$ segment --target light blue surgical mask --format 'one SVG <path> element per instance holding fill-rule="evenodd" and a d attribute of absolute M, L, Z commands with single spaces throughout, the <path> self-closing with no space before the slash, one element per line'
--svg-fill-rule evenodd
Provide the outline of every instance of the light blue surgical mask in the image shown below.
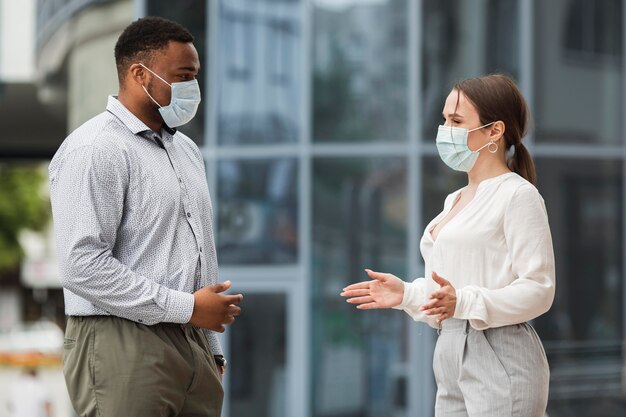
<path fill-rule="evenodd" d="M 470 150 L 467 144 L 468 133 L 484 128 L 496 122 L 492 122 L 476 128 L 469 130 L 465 128 L 440 125 L 437 132 L 436 143 L 439 154 L 444 163 L 454 170 L 465 172 L 469 172 L 473 167 L 479 155 L 479 151 L 487 147 L 491 153 L 497 152 L 498 147 L 496 143 L 491 141 L 475 151 Z"/>
<path fill-rule="evenodd" d="M 148 92 L 146 88 L 142 85 L 143 89 L 153 102 L 159 107 L 159 111 L 166 125 L 171 128 L 181 126 L 192 120 L 196 113 L 201 100 L 201 95 L 198 83 L 196 79 L 190 81 L 174 83 L 170 84 L 157 74 L 141 63 L 139 64 L 159 79 L 171 87 L 171 100 L 169 105 L 165 106 L 161 106 Z"/>

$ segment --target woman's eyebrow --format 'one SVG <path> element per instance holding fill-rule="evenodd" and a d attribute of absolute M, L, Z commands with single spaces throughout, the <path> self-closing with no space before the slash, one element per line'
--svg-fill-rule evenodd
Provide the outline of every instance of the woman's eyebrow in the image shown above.
<path fill-rule="evenodd" d="M 449 114 L 448 117 L 453 118 L 463 118 L 463 116 L 457 113 L 451 113 L 453 114 Z M 445 117 L 445 113 L 441 113 L 443 114 L 441 115 Z"/>

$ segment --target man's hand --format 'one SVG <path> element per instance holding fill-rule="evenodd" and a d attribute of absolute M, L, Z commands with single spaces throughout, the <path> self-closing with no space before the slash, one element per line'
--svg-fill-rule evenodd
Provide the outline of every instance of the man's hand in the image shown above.
<path fill-rule="evenodd" d="M 226 291 L 231 287 L 231 281 L 226 282 L 202 288 L 194 293 L 194 306 L 192 315 L 189 323 L 195 326 L 215 331 L 220 333 L 225 331 L 225 325 L 231 324 L 235 321 L 235 317 L 240 314 L 241 310 L 237 305 L 243 300 L 243 294 L 231 295 L 220 294 Z"/>

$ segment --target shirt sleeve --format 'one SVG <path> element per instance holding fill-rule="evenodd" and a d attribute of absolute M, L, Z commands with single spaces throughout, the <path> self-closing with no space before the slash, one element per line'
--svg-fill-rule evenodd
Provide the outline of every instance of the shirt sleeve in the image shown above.
<path fill-rule="evenodd" d="M 125 214 L 124 203 L 129 181 L 129 171 L 123 155 L 113 150 L 99 148 L 95 146 L 83 146 L 66 155 L 60 165 L 51 176 L 51 197 L 58 263 L 63 287 L 111 314 L 148 325 L 164 322 L 186 323 L 190 320 L 194 304 L 193 294 L 172 290 L 134 272 L 115 258 L 113 254 L 118 229 Z"/>
<path fill-rule="evenodd" d="M 427 323 L 433 327 L 438 327 L 435 322 L 436 317 L 426 315 L 424 311 L 419 310 L 426 300 L 426 282 L 425 278 L 420 277 L 411 282 L 404 282 L 404 293 L 402 303 L 392 308 L 401 310 L 407 313 L 413 320 Z"/>
<path fill-rule="evenodd" d="M 533 319 L 547 312 L 552 304 L 555 292 L 555 263 L 551 236 L 544 202 L 536 189 L 531 184 L 524 184 L 516 190 L 505 212 L 503 221 L 504 235 L 514 276 L 510 284 L 500 289 L 489 289 L 471 285 L 456 290 L 457 300 L 455 318 L 470 320 L 471 326 L 479 330 L 520 323 Z"/>

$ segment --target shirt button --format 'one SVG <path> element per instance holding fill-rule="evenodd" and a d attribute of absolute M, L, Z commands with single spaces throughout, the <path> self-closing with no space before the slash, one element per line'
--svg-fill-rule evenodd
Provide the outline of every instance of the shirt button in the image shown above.
<path fill-rule="evenodd" d="M 201 248 L 200 246 L 199 250 L 202 254 L 203 251 L 202 246 Z"/>
<path fill-rule="evenodd" d="M 191 213 L 189 212 L 187 212 L 187 217 L 190 218 L 191 218 Z"/>
<path fill-rule="evenodd" d="M 179 178 L 179 182 L 182 183 L 182 178 Z"/>

